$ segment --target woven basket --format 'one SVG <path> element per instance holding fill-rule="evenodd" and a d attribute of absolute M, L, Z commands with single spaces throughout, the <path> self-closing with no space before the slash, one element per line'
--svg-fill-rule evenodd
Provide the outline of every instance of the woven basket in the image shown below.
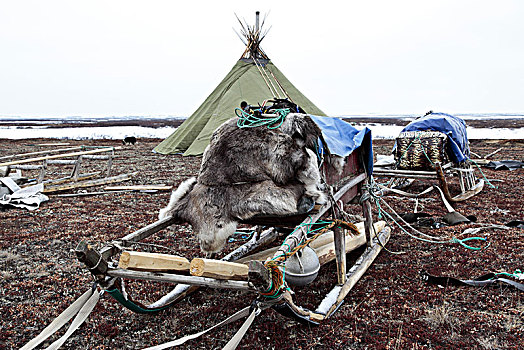
<path fill-rule="evenodd" d="M 397 165 L 397 169 L 422 170 L 432 170 L 436 167 L 433 165 L 437 162 L 444 164 L 448 162 L 448 158 L 446 152 L 447 138 L 445 134 L 437 131 L 414 131 L 410 132 L 402 132 L 396 140 L 395 157 Z"/>

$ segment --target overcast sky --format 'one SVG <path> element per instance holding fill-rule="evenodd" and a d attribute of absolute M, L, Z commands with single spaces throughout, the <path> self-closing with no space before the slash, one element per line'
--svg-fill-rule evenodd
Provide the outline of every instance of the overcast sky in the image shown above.
<path fill-rule="evenodd" d="M 369 113 L 403 113 L 422 114 L 430 109 L 450 113 L 477 112 L 524 112 L 524 1 L 445 0 L 287 1 L 201 1 L 110 1 L 24 1 L 0 0 L 0 115 L 41 116 L 66 115 L 163 115 L 188 116 L 203 102 L 239 58 L 245 47 L 232 29 L 239 29 L 234 13 L 253 24 L 256 9 L 268 14 L 266 27 L 272 26 L 261 46 L 289 80 L 320 108 L 330 115 Z"/>

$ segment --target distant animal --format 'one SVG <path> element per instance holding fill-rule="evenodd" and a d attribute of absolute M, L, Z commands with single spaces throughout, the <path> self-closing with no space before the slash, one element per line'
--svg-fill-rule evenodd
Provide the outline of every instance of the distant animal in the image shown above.
<path fill-rule="evenodd" d="M 129 144 L 135 145 L 136 141 L 137 141 L 136 137 L 132 136 L 129 136 L 125 137 L 122 141 L 122 142 L 124 145 Z"/>
<path fill-rule="evenodd" d="M 197 236 L 202 250 L 207 253 L 219 252 L 229 236 L 235 232 L 238 222 L 249 219 L 257 215 L 272 216 L 282 216 L 306 211 L 315 203 L 324 204 L 327 199 L 321 181 L 316 152 L 317 140 L 322 137 L 320 129 L 306 114 L 288 114 L 280 128 L 270 129 L 266 127 L 238 128 L 237 123 L 238 118 L 234 118 L 221 125 L 212 136 L 210 144 L 204 152 L 200 170 L 197 178 L 191 178 L 183 182 L 172 194 L 168 206 L 161 210 L 159 215 L 160 219 L 171 216 L 181 222 L 189 222 Z"/>

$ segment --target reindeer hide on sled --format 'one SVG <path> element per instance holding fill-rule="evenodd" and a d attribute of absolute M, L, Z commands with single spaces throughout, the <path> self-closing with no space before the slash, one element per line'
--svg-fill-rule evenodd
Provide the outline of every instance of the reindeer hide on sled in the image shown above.
<path fill-rule="evenodd" d="M 283 216 L 306 211 L 315 203 L 323 204 L 327 200 L 323 189 L 316 152 L 318 139 L 322 139 L 322 134 L 319 128 L 306 114 L 288 114 L 280 128 L 270 129 L 264 126 L 245 128 L 238 128 L 237 123 L 238 118 L 234 118 L 221 125 L 212 136 L 210 144 L 205 150 L 198 177 L 186 180 L 172 194 L 168 206 L 160 211 L 160 218 L 171 216 L 190 223 L 199 240 L 201 248 L 204 252 L 217 252 L 221 250 L 229 236 L 235 232 L 239 221 L 248 219 L 256 215 Z"/>

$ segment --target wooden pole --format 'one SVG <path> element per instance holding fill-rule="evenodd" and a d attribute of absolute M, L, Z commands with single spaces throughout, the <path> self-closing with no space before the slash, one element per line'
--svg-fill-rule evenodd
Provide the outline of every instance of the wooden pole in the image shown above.
<path fill-rule="evenodd" d="M 362 202 L 362 207 L 365 221 L 364 222 L 364 229 L 368 248 L 370 245 L 371 247 L 371 235 L 373 228 L 372 214 L 370 201 L 371 200 L 367 199 L 366 200 Z"/>
<path fill-rule="evenodd" d="M 3 163 L 0 163 L 0 166 L 7 166 L 11 165 L 28 163 L 40 161 L 50 159 L 54 159 L 70 157 L 74 157 L 82 155 L 99 153 L 106 152 L 113 152 L 114 150 L 118 150 L 123 148 L 119 146 L 117 147 L 110 147 L 86 151 L 69 153 L 54 155 L 39 157 L 7 162 Z"/>
<path fill-rule="evenodd" d="M 59 149 L 51 150 L 34 152 L 18 154 L 5 156 L 0 157 L 0 159 L 5 159 L 21 157 L 38 155 L 45 154 L 56 153 L 63 152 L 67 152 L 81 149 L 84 147 L 80 146 L 76 146 L 78 147 L 74 147 Z"/>
<path fill-rule="evenodd" d="M 373 174 L 381 174 L 379 175 L 386 174 L 395 174 L 399 175 L 404 174 L 411 175 L 415 174 L 422 175 L 435 176 L 435 172 L 431 171 L 416 171 L 410 170 L 390 169 L 378 169 L 378 168 L 373 170 Z"/>
<path fill-rule="evenodd" d="M 47 180 L 43 181 L 45 187 L 46 186 L 50 186 L 59 184 L 71 181 L 73 179 L 69 176 L 61 178 L 52 180 Z M 79 175 L 78 180 L 86 180 L 94 178 L 101 174 L 99 173 L 101 172 L 94 172 L 90 173 L 87 173 Z"/>
<path fill-rule="evenodd" d="M 499 148 L 493 152 L 490 153 L 484 156 L 483 158 L 486 159 L 496 154 L 502 150 L 504 148 Z"/>
<path fill-rule="evenodd" d="M 134 271 L 121 269 L 108 269 L 107 276 L 131 279 L 148 280 L 152 281 L 174 283 L 180 283 L 198 286 L 217 288 L 234 289 L 252 291 L 256 290 L 251 283 L 244 281 L 223 280 L 219 280 L 211 278 L 195 276 L 188 276 L 177 274 L 173 274 L 157 272 Z"/>
<path fill-rule="evenodd" d="M 337 276 L 338 284 L 342 285 L 345 283 L 346 275 L 346 256 L 345 239 L 344 230 L 338 227 L 334 227 L 334 242 L 335 252 L 337 267 Z"/>

